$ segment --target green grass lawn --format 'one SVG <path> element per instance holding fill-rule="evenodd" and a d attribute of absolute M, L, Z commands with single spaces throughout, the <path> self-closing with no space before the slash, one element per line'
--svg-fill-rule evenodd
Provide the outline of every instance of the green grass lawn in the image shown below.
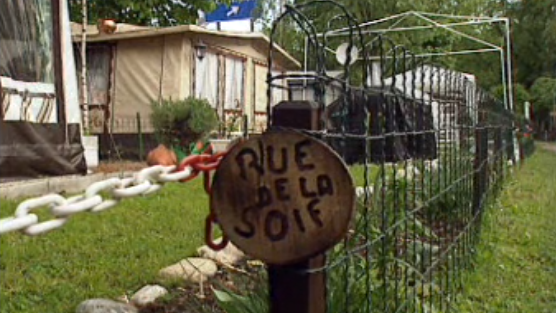
<path fill-rule="evenodd" d="M 204 241 L 204 220 L 208 212 L 208 198 L 202 186 L 202 177 L 186 184 L 168 184 L 157 194 L 142 198 L 126 199 L 113 209 L 99 214 L 84 213 L 74 217 L 62 228 L 45 235 L 30 237 L 15 233 L 0 236 L 0 312 L 41 312 L 74 312 L 75 308 L 81 301 L 91 298 L 101 297 L 114 299 L 125 294 L 129 295 L 147 283 L 156 282 L 158 270 L 194 254 Z M 11 215 L 19 202 L 0 201 L 0 217 Z M 352 167 L 354 179 L 357 185 L 363 185 L 363 166 Z M 39 213 L 45 220 L 49 215 Z"/>
<path fill-rule="evenodd" d="M 42 236 L 28 237 L 18 233 L 7 234 L 0 237 L 0 312 L 38 312 L 74 312 L 77 305 L 85 299 L 100 297 L 115 298 L 124 294 L 129 294 L 148 283 L 156 282 L 157 273 L 160 269 L 195 253 L 196 248 L 203 244 L 204 228 L 204 219 L 208 212 L 208 199 L 202 187 L 202 178 L 186 184 L 169 184 L 158 194 L 136 199 L 127 199 L 111 210 L 98 214 L 84 213 L 71 219 L 63 228 Z M 0 216 L 4 217 L 13 213 L 17 203 L 2 201 L 0 207 Z"/>
<path fill-rule="evenodd" d="M 76 306 L 85 299 L 101 297 L 113 298 L 132 293 L 145 284 L 156 282 L 159 269 L 194 254 L 196 248 L 203 244 L 204 221 L 208 208 L 208 199 L 202 187 L 201 178 L 187 184 L 169 184 L 159 193 L 145 198 L 127 199 L 110 211 L 99 214 L 85 213 L 75 217 L 62 228 L 47 235 L 28 237 L 17 233 L 0 236 L 0 312 L 74 312 Z M 556 153 L 540 150 L 513 176 L 500 198 L 487 215 L 475 271 L 466 278 L 467 293 L 459 300 L 461 312 L 556 312 Z M 0 217 L 11 215 L 18 203 L 2 201 L 0 208 Z M 363 167 L 357 165 L 351 169 L 356 185 L 363 185 Z M 372 180 L 376 171 L 375 167 L 370 176 Z"/>
<path fill-rule="evenodd" d="M 505 312 L 556 313 L 556 152 L 550 152 L 538 147 L 536 152 L 513 177 L 497 202 L 487 215 L 476 264 L 476 268 L 465 283 L 467 291 L 460 301 L 460 312 L 486 312 L 490 313 Z"/>

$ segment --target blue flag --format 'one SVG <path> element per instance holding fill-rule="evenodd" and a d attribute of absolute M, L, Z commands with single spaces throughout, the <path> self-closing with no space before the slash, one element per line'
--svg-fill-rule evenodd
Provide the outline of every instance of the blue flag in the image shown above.
<path fill-rule="evenodd" d="M 223 22 L 227 21 L 240 20 L 251 19 L 255 11 L 256 4 L 256 0 L 246 0 L 248 1 L 236 2 L 233 3 L 229 6 L 225 5 L 221 5 L 213 12 L 206 15 L 206 22 Z"/>

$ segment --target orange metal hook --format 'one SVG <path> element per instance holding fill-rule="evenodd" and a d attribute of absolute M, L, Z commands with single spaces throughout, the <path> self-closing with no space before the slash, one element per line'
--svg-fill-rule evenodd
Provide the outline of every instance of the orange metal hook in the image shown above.
<path fill-rule="evenodd" d="M 223 232 L 222 234 L 222 239 L 221 241 L 217 243 L 214 241 L 213 234 L 213 224 L 216 224 L 216 218 L 213 212 L 210 212 L 205 221 L 205 242 L 208 247 L 215 251 L 219 251 L 225 248 L 229 241 L 227 237 Z"/>

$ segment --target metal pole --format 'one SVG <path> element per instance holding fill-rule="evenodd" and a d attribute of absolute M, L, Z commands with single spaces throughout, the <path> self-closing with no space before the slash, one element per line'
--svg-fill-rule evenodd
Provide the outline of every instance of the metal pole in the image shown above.
<path fill-rule="evenodd" d="M 412 13 L 412 11 L 408 11 L 410 12 L 406 12 L 399 14 L 393 15 L 388 17 L 375 20 L 363 23 L 358 25 L 360 28 L 373 25 L 382 23 L 391 20 L 406 16 L 407 15 Z M 337 29 L 326 33 L 331 35 L 340 32 L 349 30 L 349 27 L 345 27 L 343 28 Z M 318 33 L 317 36 L 321 36 L 324 34 L 322 33 Z"/>
<path fill-rule="evenodd" d="M 510 110 L 514 111 L 513 94 L 513 81 L 512 66 L 513 68 L 511 52 L 512 50 L 511 43 L 510 26 L 510 22 L 508 18 L 505 19 L 506 31 L 506 53 L 507 61 L 506 59 L 507 69 L 507 74 L 509 86 L 509 96 L 508 101 L 509 99 Z"/>
<path fill-rule="evenodd" d="M 508 100 L 509 104 L 509 108 L 512 112 L 514 111 L 513 94 L 513 90 L 512 57 L 511 53 L 512 53 L 511 39 L 510 28 L 510 22 L 509 18 L 505 18 L 506 34 L 505 38 L 506 44 L 506 55 L 507 61 L 506 59 L 507 69 L 506 73 L 507 75 L 507 80 L 509 84 Z M 517 138 L 517 134 L 515 130 L 512 131 L 513 135 L 514 157 L 516 162 L 520 162 L 519 144 Z M 512 123 L 512 126 L 516 124 Z"/>
<path fill-rule="evenodd" d="M 440 26 L 434 25 L 421 25 L 409 27 L 398 27 L 394 28 L 398 23 L 404 20 L 408 16 L 404 16 L 404 17 L 395 22 L 391 27 L 385 28 L 369 30 L 362 30 L 361 33 L 364 34 L 370 34 L 393 32 L 400 32 L 422 30 L 426 30 L 431 29 L 440 28 Z M 494 19 L 490 20 L 472 21 L 454 23 L 440 24 L 447 27 L 466 26 L 475 26 L 485 24 L 490 24 L 499 22 L 504 21 L 499 19 Z M 336 32 L 326 36 L 328 37 L 341 36 L 345 36 L 350 33 L 343 31 L 341 32 Z"/>
<path fill-rule="evenodd" d="M 508 84 L 509 84 L 506 73 L 506 66 L 504 52 L 503 50 L 500 50 L 500 56 L 502 83 L 503 88 L 504 106 L 505 109 L 510 110 L 510 107 L 508 97 Z"/>
<path fill-rule="evenodd" d="M 467 50 L 448 52 L 430 53 L 416 54 L 412 57 L 421 58 L 425 58 L 437 56 L 461 55 L 465 55 L 477 53 L 482 53 L 499 51 L 503 56 L 503 51 L 499 49 L 489 48 L 485 48 L 487 49 Z M 391 55 L 379 56 L 374 56 L 368 57 L 369 60 L 392 59 L 396 57 L 392 53 Z M 358 58 L 358 60 L 363 60 L 363 58 Z"/>
<path fill-rule="evenodd" d="M 87 28 L 88 21 L 87 6 L 87 0 L 82 0 L 82 22 L 81 45 L 81 100 L 83 116 L 83 129 L 86 134 L 89 130 L 89 109 L 87 105 L 88 101 L 87 75 L 87 61 L 86 50 Z"/>
<path fill-rule="evenodd" d="M 493 19 L 491 17 L 471 16 L 467 16 L 457 15 L 447 14 L 433 13 L 427 12 L 417 11 L 417 13 L 424 15 L 435 17 L 451 18 L 456 19 L 462 19 L 481 20 L 489 20 Z"/>
<path fill-rule="evenodd" d="M 143 161 L 144 149 L 143 137 L 142 132 L 141 121 L 141 117 L 139 112 L 136 113 L 137 128 L 139 145 L 139 160 L 142 161 Z"/>
<path fill-rule="evenodd" d="M 456 30 L 446 26 L 426 17 L 419 14 L 420 13 L 413 12 L 413 15 L 422 19 L 428 22 L 446 30 L 450 32 L 454 33 L 471 40 L 482 44 L 495 49 L 499 49 L 501 48 L 491 43 L 484 40 L 482 40 L 478 38 Z"/>
<path fill-rule="evenodd" d="M 308 62 L 308 38 L 309 37 L 305 36 L 304 41 L 304 60 L 303 58 L 304 65 L 304 69 L 303 67 L 304 72 L 307 72 Z M 307 79 L 304 79 L 303 84 L 303 95 L 302 100 L 306 100 L 306 93 L 307 83 Z"/>

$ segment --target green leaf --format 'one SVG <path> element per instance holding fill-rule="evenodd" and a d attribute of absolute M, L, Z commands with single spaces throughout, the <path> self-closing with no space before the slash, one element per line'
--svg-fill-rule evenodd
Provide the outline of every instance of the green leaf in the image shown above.
<path fill-rule="evenodd" d="M 215 296 L 219 302 L 223 302 L 242 301 L 247 301 L 247 298 L 244 297 L 233 293 L 229 291 L 222 291 L 217 289 L 213 289 L 213 292 Z"/>

